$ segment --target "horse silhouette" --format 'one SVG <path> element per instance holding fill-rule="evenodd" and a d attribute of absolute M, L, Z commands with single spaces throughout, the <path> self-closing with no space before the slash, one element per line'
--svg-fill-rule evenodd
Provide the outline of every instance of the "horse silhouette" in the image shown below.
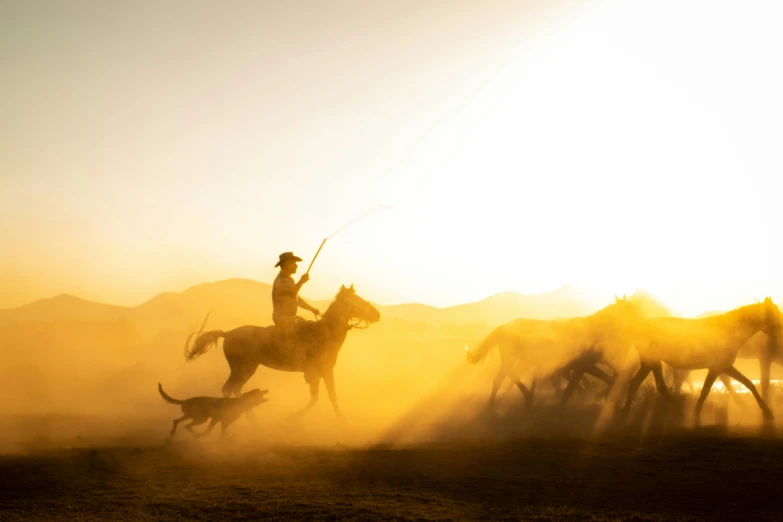
<path fill-rule="evenodd" d="M 764 302 L 741 307 L 726 313 L 698 319 L 690 319 L 667 317 L 658 317 L 645 320 L 633 335 L 633 341 L 641 361 L 640 368 L 630 382 L 628 395 L 622 412 L 627 414 L 636 391 L 652 370 L 660 394 L 666 397 L 670 395 L 663 376 L 662 361 L 677 370 L 709 369 L 696 405 L 694 415 L 697 424 L 702 406 L 715 380 L 723 374 L 740 382 L 752 393 L 762 411 L 765 419 L 771 420 L 774 415 L 751 381 L 733 366 L 741 347 L 760 330 L 776 342 L 781 330 L 780 311 L 768 296 Z"/>
<path fill-rule="evenodd" d="M 252 376 L 259 365 L 282 371 L 302 372 L 310 388 L 310 402 L 293 416 L 303 415 L 316 404 L 318 399 L 320 380 L 323 379 L 336 415 L 343 418 L 337 402 L 333 371 L 340 350 L 350 329 L 359 328 L 362 321 L 367 326 L 380 320 L 380 312 L 368 302 L 358 296 L 352 285 L 349 289 L 343 285 L 320 320 L 303 322 L 296 331 L 283 339 L 273 326 L 264 327 L 245 325 L 226 332 L 217 330 L 199 333 L 190 347 L 190 337 L 186 343 L 186 360 L 192 361 L 206 352 L 223 337 L 223 350 L 230 369 L 230 375 L 222 390 L 224 397 L 241 396 L 241 388 Z"/>
<path fill-rule="evenodd" d="M 770 382 L 771 363 L 776 362 L 783 367 L 783 354 L 775 337 L 765 335 L 767 341 L 759 343 L 762 339 L 754 336 L 739 349 L 737 359 L 758 359 L 759 363 L 760 385 L 760 395 L 767 402 Z M 691 369 L 680 370 L 669 367 L 669 373 L 672 377 L 674 393 L 678 393 L 681 389 L 683 383 L 687 383 L 691 391 L 695 391 L 690 377 Z M 730 378 L 723 373 L 719 378 L 729 393 L 737 400 L 737 395 Z"/>
<path fill-rule="evenodd" d="M 536 381 L 540 378 L 550 379 L 554 376 L 569 375 L 569 381 L 560 403 L 564 407 L 584 374 L 588 373 L 605 381 L 609 388 L 615 380 L 596 365 L 602 363 L 610 367 L 616 374 L 617 368 L 621 367 L 631 348 L 629 335 L 643 318 L 642 308 L 628 298 L 616 298 L 614 303 L 589 316 L 575 318 L 563 321 L 550 321 L 527 319 L 517 319 L 499 326 L 472 351 L 468 351 L 467 361 L 476 365 L 497 345 L 501 357 L 501 366 L 493 382 L 488 407 L 493 408 L 498 390 L 507 377 L 512 379 L 522 393 L 528 406 L 532 403 Z M 529 390 L 520 380 L 518 374 L 521 367 L 534 368 L 534 379 Z"/>

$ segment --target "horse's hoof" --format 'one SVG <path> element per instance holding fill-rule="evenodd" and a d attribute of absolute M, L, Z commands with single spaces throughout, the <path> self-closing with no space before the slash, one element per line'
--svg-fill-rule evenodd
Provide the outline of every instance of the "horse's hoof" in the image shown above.
<path fill-rule="evenodd" d="M 491 407 L 487 407 L 483 412 L 482 416 L 490 420 L 498 420 L 500 417 L 499 413 L 493 408 Z"/>

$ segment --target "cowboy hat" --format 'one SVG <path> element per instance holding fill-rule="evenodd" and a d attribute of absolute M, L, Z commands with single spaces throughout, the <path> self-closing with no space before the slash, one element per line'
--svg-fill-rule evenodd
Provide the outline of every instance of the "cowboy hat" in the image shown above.
<path fill-rule="evenodd" d="M 290 260 L 293 260 L 297 262 L 301 262 L 303 260 L 302 259 L 296 256 L 291 252 L 285 252 L 281 254 L 280 253 L 278 263 L 274 266 L 277 267 L 279 266 L 283 263 Z"/>

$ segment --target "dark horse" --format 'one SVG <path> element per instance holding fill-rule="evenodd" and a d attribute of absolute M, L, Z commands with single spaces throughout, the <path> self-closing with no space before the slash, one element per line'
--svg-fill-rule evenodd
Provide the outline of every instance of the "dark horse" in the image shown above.
<path fill-rule="evenodd" d="M 302 324 L 289 338 L 280 339 L 273 326 L 262 327 L 249 325 L 239 327 L 226 332 L 216 330 L 200 333 L 190 347 L 190 337 L 186 343 L 185 360 L 191 361 L 204 353 L 221 338 L 225 339 L 222 348 L 230 368 L 230 376 L 222 389 L 224 397 L 240 396 L 242 387 L 254 374 L 259 364 L 277 370 L 292 372 L 303 372 L 306 381 L 310 387 L 310 400 L 307 406 L 294 415 L 299 417 L 317 404 L 320 380 L 324 380 L 328 394 L 336 415 L 342 418 L 337 402 L 333 371 L 340 350 L 350 329 L 359 327 L 362 321 L 367 326 L 380 320 L 380 312 L 369 303 L 357 295 L 352 284 L 350 288 L 342 287 L 320 320 Z"/>

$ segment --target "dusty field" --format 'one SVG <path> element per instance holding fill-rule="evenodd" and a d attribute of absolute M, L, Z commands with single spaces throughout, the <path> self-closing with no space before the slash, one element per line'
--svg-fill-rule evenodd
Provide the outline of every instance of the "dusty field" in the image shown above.
<path fill-rule="evenodd" d="M 783 487 L 783 445 L 773 429 L 712 427 L 700 429 L 666 428 L 666 434 L 632 418 L 626 429 L 597 437 L 577 428 L 579 416 L 572 414 L 555 423 L 551 409 L 541 408 L 525 416 L 513 411 L 504 419 L 475 417 L 439 424 L 429 435 L 438 442 L 382 444 L 374 446 L 262 444 L 244 432 L 232 438 L 195 441 L 184 435 L 173 441 L 120 441 L 107 446 L 84 440 L 81 447 L 29 450 L 0 457 L 0 520 L 156 520 L 167 519 L 232 520 L 450 520 L 783 520 L 780 492 Z M 582 418 L 589 419 L 595 411 L 582 408 Z"/>

